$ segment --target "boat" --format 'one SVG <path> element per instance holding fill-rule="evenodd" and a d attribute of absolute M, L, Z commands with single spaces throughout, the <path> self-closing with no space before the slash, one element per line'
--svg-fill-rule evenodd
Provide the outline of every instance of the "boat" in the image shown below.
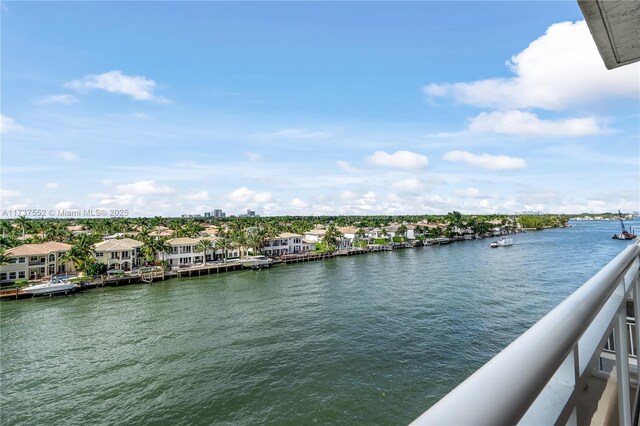
<path fill-rule="evenodd" d="M 48 295 L 58 293 L 67 293 L 76 289 L 76 285 L 63 278 L 51 278 L 48 282 L 40 284 L 33 284 L 22 289 L 25 294 L 40 295 Z"/>
<path fill-rule="evenodd" d="M 504 247 L 513 245 L 513 239 L 511 238 L 501 238 L 500 240 L 491 242 L 489 247 L 493 248 Z"/>
<path fill-rule="evenodd" d="M 619 234 L 614 234 L 611 239 L 620 240 L 632 240 L 636 238 L 637 236 L 633 233 L 633 229 L 631 228 L 629 232 L 626 230 L 620 210 L 619 211 L 619 218 L 621 226 L 621 233 Z"/>
<path fill-rule="evenodd" d="M 267 257 L 262 255 L 256 255 L 258 256 L 253 256 L 245 257 L 237 262 L 247 268 L 258 269 L 269 267 L 273 263 L 273 259 Z"/>

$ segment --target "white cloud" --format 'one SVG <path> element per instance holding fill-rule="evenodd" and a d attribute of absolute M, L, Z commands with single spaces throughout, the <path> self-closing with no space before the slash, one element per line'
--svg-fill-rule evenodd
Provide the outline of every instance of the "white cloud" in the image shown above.
<path fill-rule="evenodd" d="M 390 186 L 394 189 L 403 192 L 418 192 L 424 189 L 424 183 L 420 179 L 414 178 L 406 178 L 408 179 L 403 179 L 393 182 Z"/>
<path fill-rule="evenodd" d="M 349 173 L 353 173 L 357 171 L 357 169 L 351 166 L 348 162 L 344 161 L 337 161 L 336 164 L 338 168 Z"/>
<path fill-rule="evenodd" d="M 506 134 L 523 135 L 560 136 L 581 136 L 597 134 L 602 132 L 595 120 L 591 117 L 565 119 L 563 120 L 545 120 L 539 119 L 537 115 L 532 113 L 515 110 L 500 112 L 482 113 L 472 119 L 469 124 L 469 130 L 473 132 L 490 132 Z"/>
<path fill-rule="evenodd" d="M 363 195 L 363 199 L 368 200 L 374 200 L 376 199 L 376 195 L 375 192 L 371 191 L 369 191 Z"/>
<path fill-rule="evenodd" d="M 189 200 L 198 201 L 205 201 L 210 199 L 210 196 L 208 192 L 203 190 L 204 191 L 200 191 L 186 195 L 185 199 Z"/>
<path fill-rule="evenodd" d="M 266 134 L 265 136 L 272 138 L 299 139 L 325 139 L 330 137 L 334 134 L 332 132 L 322 131 L 313 131 L 305 129 L 295 128 L 289 128 L 287 129 L 282 129 L 278 131 Z"/>
<path fill-rule="evenodd" d="M 37 104 L 63 104 L 67 105 L 72 104 L 79 102 L 78 98 L 72 95 L 68 94 L 61 94 L 57 95 L 52 95 L 41 98 L 36 101 Z"/>
<path fill-rule="evenodd" d="M 243 153 L 246 158 L 251 161 L 259 161 L 263 158 L 262 157 L 260 154 L 254 152 L 248 151 L 246 151 Z"/>
<path fill-rule="evenodd" d="M 7 133 L 24 130 L 22 126 L 16 123 L 14 119 L 5 115 L 0 114 L 0 133 Z"/>
<path fill-rule="evenodd" d="M 125 75 L 119 70 L 114 70 L 107 73 L 86 75 L 81 79 L 72 81 L 64 84 L 64 87 L 71 88 L 80 91 L 85 91 L 95 89 L 100 89 L 112 93 L 122 94 L 130 96 L 136 100 L 141 100 L 154 101 L 158 103 L 165 103 L 170 102 L 166 98 L 155 95 L 154 91 L 157 87 L 156 82 L 143 76 L 129 76 Z"/>
<path fill-rule="evenodd" d="M 519 169 L 527 167 L 525 160 L 520 158 L 505 156 L 507 155 L 496 155 L 482 154 L 478 155 L 465 151 L 451 151 L 446 153 L 443 157 L 444 160 L 455 162 L 463 162 L 473 166 L 494 170 L 498 170 Z"/>
<path fill-rule="evenodd" d="M 428 158 L 423 155 L 408 151 L 397 151 L 393 154 L 389 154 L 384 151 L 377 151 L 371 156 L 366 158 L 370 164 L 379 166 L 392 167 L 407 169 L 418 169 L 426 167 L 428 164 Z"/>
<path fill-rule="evenodd" d="M 109 205 L 121 207 L 129 209 L 136 207 L 141 208 L 147 207 L 143 198 L 137 195 L 131 194 L 117 194 L 115 195 L 107 195 L 107 197 L 99 201 L 99 205 Z"/>
<path fill-rule="evenodd" d="M 309 203 L 305 202 L 298 198 L 294 198 L 290 203 L 290 206 L 297 209 L 304 209 L 308 207 L 309 207 Z"/>
<path fill-rule="evenodd" d="M 11 190 L 0 189 L 0 196 L 3 198 L 15 197 L 19 197 L 21 195 L 20 192 Z"/>
<path fill-rule="evenodd" d="M 482 194 L 479 189 L 471 187 L 463 189 L 457 189 L 453 191 L 453 194 L 458 197 L 473 198 L 486 198 L 486 195 Z"/>
<path fill-rule="evenodd" d="M 271 201 L 272 197 L 271 193 L 267 192 L 259 192 L 251 190 L 246 187 L 242 187 L 235 190 L 228 194 L 228 198 L 233 202 L 238 203 L 266 203 Z"/>
<path fill-rule="evenodd" d="M 74 207 L 75 205 L 73 202 L 69 201 L 63 201 L 54 205 L 54 208 L 59 209 L 70 209 Z"/>
<path fill-rule="evenodd" d="M 116 186 L 116 192 L 120 194 L 129 195 L 157 195 L 170 194 L 175 192 L 173 188 L 169 186 L 165 185 L 159 185 L 154 182 L 156 181 L 149 180 L 147 181 L 140 181 L 129 184 L 122 184 Z"/>
<path fill-rule="evenodd" d="M 351 191 L 345 190 L 347 191 L 341 191 L 338 196 L 342 200 L 351 200 L 353 199 L 358 195 L 352 191 Z"/>
<path fill-rule="evenodd" d="M 73 161 L 77 160 L 78 156 L 74 152 L 66 151 L 62 151 L 57 153 L 58 157 L 65 161 Z"/>
<path fill-rule="evenodd" d="M 55 182 L 49 182 L 45 184 L 45 189 L 57 189 L 60 187 L 59 183 Z"/>
<path fill-rule="evenodd" d="M 432 97 L 450 97 L 462 103 L 478 106 L 505 109 L 540 108 L 550 110 L 562 110 L 574 105 L 583 106 L 606 98 L 623 97 L 638 99 L 640 95 L 640 86 L 637 81 L 640 70 L 640 62 L 611 70 L 606 69 L 598 52 L 585 21 L 556 23 L 550 26 L 544 34 L 534 41 L 525 49 L 511 58 L 507 65 L 514 76 L 509 78 L 498 78 L 468 82 L 437 84 L 430 84 L 424 87 L 425 93 Z"/>

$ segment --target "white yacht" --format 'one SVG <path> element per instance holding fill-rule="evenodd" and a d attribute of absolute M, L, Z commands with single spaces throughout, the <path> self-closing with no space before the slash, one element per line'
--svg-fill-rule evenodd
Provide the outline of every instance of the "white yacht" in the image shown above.
<path fill-rule="evenodd" d="M 500 240 L 491 242 L 490 246 L 491 248 L 504 247 L 513 245 L 513 239 L 511 238 L 501 238 Z"/>
<path fill-rule="evenodd" d="M 26 287 L 21 290 L 26 294 L 39 295 L 44 295 L 58 293 L 66 293 L 72 291 L 76 288 L 75 284 L 70 282 L 65 279 L 55 278 L 51 278 L 48 282 L 40 284 L 34 284 Z"/>
<path fill-rule="evenodd" d="M 245 267 L 255 269 L 265 268 L 270 266 L 273 262 L 272 259 L 262 255 L 258 255 L 254 256 L 245 257 L 237 262 L 241 264 Z"/>

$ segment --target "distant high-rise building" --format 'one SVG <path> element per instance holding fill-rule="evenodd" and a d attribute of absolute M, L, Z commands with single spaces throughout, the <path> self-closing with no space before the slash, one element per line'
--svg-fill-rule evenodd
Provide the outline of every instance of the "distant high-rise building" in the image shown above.
<path fill-rule="evenodd" d="M 213 213 L 213 217 L 216 218 L 225 218 L 226 216 L 225 212 L 222 211 L 222 209 L 215 209 Z"/>
<path fill-rule="evenodd" d="M 205 212 L 204 215 L 205 218 L 210 218 L 211 216 L 211 212 Z"/>
<path fill-rule="evenodd" d="M 248 209 L 247 208 L 246 216 L 249 217 L 254 217 L 256 216 L 255 211 Z"/>

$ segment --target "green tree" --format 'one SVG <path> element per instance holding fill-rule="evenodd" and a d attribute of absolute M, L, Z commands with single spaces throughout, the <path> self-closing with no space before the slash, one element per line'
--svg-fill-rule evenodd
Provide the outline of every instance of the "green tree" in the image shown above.
<path fill-rule="evenodd" d="M 335 251 L 338 246 L 343 235 L 337 229 L 334 223 L 331 223 L 327 228 L 325 233 L 321 241 L 328 251 Z"/>
<path fill-rule="evenodd" d="M 9 257 L 6 256 L 6 251 L 4 248 L 0 248 L 0 265 L 7 265 L 9 262 Z"/>
<path fill-rule="evenodd" d="M 218 248 L 222 249 L 222 254 L 223 262 L 226 262 L 227 258 L 227 252 L 231 245 L 232 244 L 226 232 L 221 232 L 223 233 L 220 233 L 216 241 L 215 245 L 216 249 Z"/>
<path fill-rule="evenodd" d="M 400 225 L 397 230 L 397 233 L 401 235 L 404 241 L 406 239 L 406 235 L 408 231 L 408 229 L 407 227 L 404 223 Z"/>
<path fill-rule="evenodd" d="M 87 268 L 93 257 L 93 252 L 92 248 L 93 242 L 92 238 L 86 234 L 80 234 L 75 241 L 69 250 L 61 257 L 60 262 L 64 263 L 68 262 L 72 262 L 76 270 L 80 272 L 87 272 Z"/>
<path fill-rule="evenodd" d="M 17 223 L 21 226 L 22 230 L 22 239 L 24 242 L 25 238 L 26 228 L 29 224 L 29 219 L 28 219 L 24 216 L 19 216 L 16 220 Z"/>
<path fill-rule="evenodd" d="M 206 262 L 206 258 L 208 250 L 209 251 L 214 250 L 214 244 L 211 240 L 207 239 L 201 239 L 198 243 L 196 247 L 197 252 L 203 252 L 203 262 Z"/>

